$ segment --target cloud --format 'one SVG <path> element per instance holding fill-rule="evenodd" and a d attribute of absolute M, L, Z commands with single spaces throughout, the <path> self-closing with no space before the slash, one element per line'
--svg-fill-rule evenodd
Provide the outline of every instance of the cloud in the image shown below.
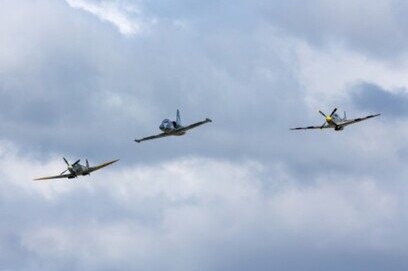
<path fill-rule="evenodd" d="M 404 108 L 393 97 L 404 98 L 397 90 L 407 84 L 405 58 L 393 62 L 351 42 L 344 46 L 343 39 L 350 39 L 348 17 L 323 12 L 330 7 L 312 1 L 316 18 L 333 19 L 321 33 L 323 42 L 307 40 L 308 33 L 293 31 L 290 21 L 299 17 L 306 28 L 310 18 L 304 19 L 291 8 L 287 10 L 289 21 L 271 22 L 259 8 L 260 2 L 236 1 L 230 4 L 222 1 L 197 2 L 129 1 L 70 1 L 78 6 L 76 10 L 63 1 L 41 1 L 5 0 L 0 13 L 0 120 L 2 127 L 0 146 L 0 216 L 5 217 L 0 224 L 0 269 L 29 270 L 136 270 L 268 270 L 272 268 L 283 270 L 405 270 L 408 265 L 406 254 L 408 241 L 405 234 L 407 226 L 408 188 L 406 182 L 407 142 L 408 131 L 403 119 L 392 120 L 380 118 L 347 128 L 341 133 L 330 131 L 311 131 L 295 133 L 287 128 L 299 125 L 322 124 L 317 108 L 328 112 L 334 105 L 349 112 L 348 116 L 353 117 L 370 110 L 370 106 Z M 32 178 L 61 172 L 64 168 L 63 156 L 71 161 L 88 158 L 91 164 L 120 157 L 120 162 L 86 177 L 69 181 L 31 182 Z M 136 144 L 134 138 L 156 133 L 162 118 L 174 118 L 176 108 L 181 108 L 183 123 L 187 124 L 210 116 L 214 121 L 183 136 Z M 81 12 L 90 6 L 97 16 L 108 16 L 122 16 L 127 23 L 143 23 L 134 34 L 139 38 L 124 38 L 113 30 L 112 23 L 102 23 L 88 12 Z M 147 35 L 137 35 L 143 31 L 152 13 L 159 18 Z M 356 90 L 359 82 L 370 82 L 388 93 L 364 85 Z M 355 16 L 351 6 L 335 6 Z M 135 6 L 143 9 L 142 14 L 130 9 Z M 378 16 L 381 8 L 371 4 Z M 277 8 L 287 4 L 275 2 Z M 331 28 L 340 29 L 330 35 Z"/>
<path fill-rule="evenodd" d="M 403 209 L 405 185 L 402 189 L 384 191 L 374 179 L 368 178 L 364 180 L 335 178 L 323 175 L 319 182 L 305 187 L 298 187 L 290 173 L 276 165 L 274 173 L 265 175 L 266 165 L 255 161 L 248 161 L 240 163 L 196 157 L 181 158 L 149 166 L 112 167 L 77 180 L 64 180 L 52 182 L 31 182 L 32 176 L 41 172 L 60 169 L 54 162 L 54 157 L 44 164 L 40 164 L 30 157 L 18 154 L 16 147 L 6 142 L 1 142 L 3 151 L 0 156 L 2 182 L 0 196 L 2 201 L 1 214 L 8 217 L 6 224 L 0 224 L 0 252 L 0 259 L 4 267 L 20 270 L 27 268 L 49 270 L 57 267 L 92 270 L 111 269 L 119 266 L 125 270 L 152 268 L 163 270 L 235 270 L 250 267 L 257 270 L 267 270 L 271 265 L 297 271 L 301 265 L 305 270 L 325 270 L 329 266 L 356 261 L 352 266 L 371 266 L 364 258 L 354 259 L 350 252 L 360 251 L 361 255 L 381 253 L 384 261 L 378 266 L 385 268 L 391 265 L 393 251 L 405 246 L 405 240 L 400 238 L 403 227 L 393 228 L 390 224 L 404 221 Z M 281 260 L 288 257 L 297 260 L 290 263 Z M 399 259 L 395 264 L 404 266 L 404 259 Z M 331 264 L 317 259 L 331 258 Z M 322 267 L 316 268 L 317 261 L 322 263 Z M 274 189 L 265 189 L 266 185 L 271 185 Z"/>
<path fill-rule="evenodd" d="M 260 29 L 259 33 L 249 38 L 242 32 L 230 31 L 230 26 L 224 26 L 222 34 L 211 29 L 206 35 L 197 36 L 166 23 L 158 24 L 154 31 L 142 41 L 131 39 L 119 39 L 103 25 L 82 14 L 62 5 L 57 5 L 60 16 L 47 15 L 56 13 L 52 8 L 40 10 L 47 21 L 36 21 L 39 25 L 34 27 L 22 20 L 17 27 L 28 30 L 20 32 L 20 36 L 31 40 L 31 36 L 41 36 L 31 43 L 29 49 L 17 46 L 15 57 L 22 63 L 12 70 L 8 65 L 3 68 L 6 76 L 1 87 L 4 112 L 1 116 L 5 130 L 4 138 L 13 138 L 29 149 L 35 149 L 44 154 L 52 150 L 69 155 L 93 159 L 109 156 L 121 157 L 125 163 L 138 161 L 147 163 L 152 160 L 172 158 L 179 154 L 227 156 L 242 159 L 246 158 L 245 152 L 255 156 L 259 149 L 257 141 L 267 139 L 275 129 L 286 129 L 294 115 L 288 115 L 288 120 L 277 116 L 281 110 L 294 111 L 304 107 L 299 102 L 301 95 L 291 67 L 293 52 L 278 36 L 269 35 L 269 29 Z M 187 124 L 209 117 L 214 120 L 213 124 L 195 130 L 181 140 L 175 137 L 141 145 L 134 144 L 132 139 L 158 132 L 157 127 L 164 118 L 173 118 L 177 108 L 181 109 L 183 123 Z M 8 27 L 5 45 L 20 44 L 11 33 L 13 29 Z M 30 12 L 29 7 L 20 7 L 19 11 L 29 18 L 39 16 Z M 217 147 L 207 148 L 201 144 L 203 137 Z M 34 57 L 26 57 L 27 51 L 42 53 Z M 48 25 L 53 25 L 46 38 L 43 29 Z M 5 26 L 11 24 L 7 16 L 2 17 Z M 247 150 L 237 152 L 236 144 Z M 134 155 L 130 148 L 137 148 L 138 156 Z M 265 124 L 272 121 L 277 122 L 272 127 Z M 242 65 L 236 65 L 236 59 L 241 59 Z M 269 152 L 273 152 L 274 147 L 268 144 Z M 168 150 L 158 156 L 157 151 Z M 259 44 L 258 48 L 252 48 L 252 44 Z M 275 44 L 265 48 L 262 44 Z M 240 137 L 235 136 L 239 129 Z M 262 118 L 253 118 L 257 114 Z"/>
<path fill-rule="evenodd" d="M 266 19 L 284 31 L 298 38 L 303 39 L 311 44 L 320 48 L 324 48 L 341 44 L 352 50 L 371 57 L 383 59 L 391 58 L 396 59 L 402 55 L 406 54 L 406 45 L 408 41 L 406 38 L 406 28 L 407 22 L 406 18 L 402 16 L 401 10 L 405 9 L 406 5 L 397 0 L 386 0 L 374 1 L 364 0 L 357 3 L 353 1 L 313 0 L 306 3 L 300 3 L 296 1 L 287 1 L 283 2 L 275 1 L 260 1 L 261 12 L 265 15 Z"/>
<path fill-rule="evenodd" d="M 380 61 L 374 58 L 368 58 L 363 55 L 345 48 L 339 44 L 334 45 L 325 50 L 321 50 L 304 42 L 296 43 L 296 49 L 299 65 L 298 79 L 306 90 L 304 92 L 305 99 L 310 107 L 317 107 L 326 104 L 331 104 L 336 106 L 344 102 L 349 94 L 348 89 L 362 82 L 372 82 L 385 88 L 390 89 L 396 89 L 400 86 L 408 85 L 408 81 L 405 75 L 408 70 L 406 64 L 405 58 L 401 57 L 401 63 L 391 63 Z"/>
<path fill-rule="evenodd" d="M 98 17 L 100 20 L 109 22 L 116 26 L 121 33 L 125 35 L 132 35 L 141 33 L 146 25 L 142 18 L 142 12 L 134 5 L 124 3 L 108 1 L 98 1 L 76 0 L 66 0 L 67 2 L 72 8 L 81 9 L 94 15 Z"/>
<path fill-rule="evenodd" d="M 395 118 L 405 118 L 408 113 L 408 95 L 404 88 L 396 91 L 391 91 L 384 89 L 376 84 L 368 83 L 361 83 L 353 87 L 351 99 L 356 107 L 363 110 L 369 110 L 373 112 L 379 112 L 383 113 L 384 117 Z"/>

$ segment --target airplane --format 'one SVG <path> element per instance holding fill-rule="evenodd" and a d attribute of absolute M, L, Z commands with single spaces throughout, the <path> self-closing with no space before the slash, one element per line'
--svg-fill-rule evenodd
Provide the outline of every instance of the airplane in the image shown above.
<path fill-rule="evenodd" d="M 201 125 L 212 121 L 211 119 L 207 118 L 203 121 L 197 122 L 187 126 L 183 126 L 181 123 L 180 112 L 177 108 L 176 121 L 172 121 L 168 119 L 163 120 L 159 128 L 163 133 L 143 138 L 139 139 L 135 139 L 135 142 L 139 143 L 143 141 L 155 139 L 170 136 L 180 136 L 185 134 L 188 130 L 192 129 Z"/>
<path fill-rule="evenodd" d="M 43 177 L 34 179 L 34 181 L 47 180 L 52 179 L 65 178 L 72 179 L 77 177 L 80 176 L 90 175 L 91 172 L 98 170 L 114 163 L 118 161 L 119 161 L 119 159 L 103 163 L 97 166 L 93 167 L 89 166 L 89 162 L 86 158 L 86 164 L 85 166 L 80 164 L 80 160 L 78 160 L 74 163 L 70 165 L 67 160 L 63 158 L 68 167 L 68 168 L 59 175 L 47 177 Z M 69 173 L 65 174 L 64 173 L 66 172 L 69 171 Z"/>
<path fill-rule="evenodd" d="M 292 128 L 289 130 L 296 130 L 317 129 L 332 128 L 336 131 L 340 131 L 343 130 L 346 126 L 362 121 L 382 115 L 380 114 L 376 114 L 354 119 L 347 119 L 345 111 L 344 114 L 343 118 L 342 118 L 336 113 L 337 109 L 336 107 L 329 116 L 328 114 L 328 116 L 321 111 L 319 110 L 318 112 L 325 117 L 325 122 L 320 126 L 314 126 L 302 127 Z"/>

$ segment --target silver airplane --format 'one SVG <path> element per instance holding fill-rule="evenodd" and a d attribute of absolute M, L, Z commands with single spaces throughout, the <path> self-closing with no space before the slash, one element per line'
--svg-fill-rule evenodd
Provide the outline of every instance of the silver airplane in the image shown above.
<path fill-rule="evenodd" d="M 362 121 L 379 116 L 382 114 L 369 115 L 364 117 L 353 119 L 347 119 L 345 111 L 342 119 L 337 113 L 336 114 L 337 108 L 335 108 L 330 115 L 326 115 L 321 111 L 319 110 L 318 112 L 325 117 L 325 122 L 320 126 L 314 126 L 302 127 L 292 128 L 289 130 L 297 130 L 316 129 L 333 128 L 334 130 L 339 131 L 343 130 L 345 126 L 346 126 Z"/>
<path fill-rule="evenodd" d="M 68 167 L 68 168 L 59 175 L 47 177 L 43 177 L 34 179 L 36 181 L 53 179 L 66 178 L 71 179 L 80 176 L 90 175 L 91 172 L 98 170 L 114 163 L 118 161 L 119 161 L 119 159 L 103 163 L 97 166 L 93 167 L 89 166 L 89 164 L 88 160 L 86 160 L 86 164 L 85 166 L 80 164 L 80 160 L 78 160 L 74 163 L 70 165 L 67 160 L 63 158 Z M 69 171 L 69 173 L 65 174 L 64 173 L 66 172 Z"/>
<path fill-rule="evenodd" d="M 155 139 L 170 136 L 180 136 L 185 134 L 188 130 L 192 129 L 201 125 L 212 121 L 211 119 L 207 118 L 203 121 L 197 122 L 187 126 L 183 126 L 181 123 L 180 113 L 178 109 L 177 108 L 177 112 L 176 121 L 172 121 L 168 119 L 163 120 L 159 128 L 163 133 L 143 138 L 139 139 L 135 139 L 135 142 L 139 143 L 143 141 Z"/>

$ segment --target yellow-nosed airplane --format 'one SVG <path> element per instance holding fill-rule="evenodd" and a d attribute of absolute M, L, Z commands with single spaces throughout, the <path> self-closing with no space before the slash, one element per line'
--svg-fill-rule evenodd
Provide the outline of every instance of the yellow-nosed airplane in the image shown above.
<path fill-rule="evenodd" d="M 319 110 L 318 112 L 325 117 L 325 122 L 320 126 L 314 126 L 302 127 L 292 128 L 289 130 L 298 130 L 317 129 L 332 128 L 337 131 L 340 131 L 344 129 L 344 127 L 352 124 L 372 118 L 373 118 L 378 116 L 382 114 L 369 115 L 364 117 L 352 119 L 347 119 L 346 114 L 344 111 L 344 116 L 342 119 L 337 113 L 336 115 L 337 108 L 335 108 L 329 116 L 328 114 L 328 116 L 321 111 Z"/>

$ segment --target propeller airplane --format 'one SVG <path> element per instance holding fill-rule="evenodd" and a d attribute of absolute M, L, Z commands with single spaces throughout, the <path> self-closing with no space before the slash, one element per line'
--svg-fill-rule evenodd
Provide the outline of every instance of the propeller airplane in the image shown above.
<path fill-rule="evenodd" d="M 65 170 L 59 175 L 47 177 L 43 177 L 34 179 L 35 181 L 46 180 L 54 179 L 65 178 L 71 179 L 80 176 L 90 175 L 91 172 L 95 171 L 110 165 L 118 161 L 119 161 L 119 159 L 103 163 L 97 166 L 92 167 L 88 165 L 90 164 L 86 158 L 86 165 L 81 165 L 79 160 L 72 164 L 69 164 L 67 160 L 64 157 L 63 159 L 67 166 L 67 169 Z M 69 173 L 65 174 L 67 171 L 69 171 Z"/>
<path fill-rule="evenodd" d="M 342 118 L 336 113 L 337 109 L 338 108 L 335 108 L 330 115 L 325 115 L 322 111 L 318 111 L 324 118 L 325 116 L 325 122 L 320 126 L 314 126 L 302 127 L 292 128 L 289 130 L 300 130 L 315 129 L 319 129 L 332 128 L 337 131 L 339 131 L 343 130 L 346 126 L 362 121 L 379 116 L 382 114 L 369 115 L 364 117 L 353 119 L 347 119 L 345 111 L 344 113 L 344 117 Z"/>

